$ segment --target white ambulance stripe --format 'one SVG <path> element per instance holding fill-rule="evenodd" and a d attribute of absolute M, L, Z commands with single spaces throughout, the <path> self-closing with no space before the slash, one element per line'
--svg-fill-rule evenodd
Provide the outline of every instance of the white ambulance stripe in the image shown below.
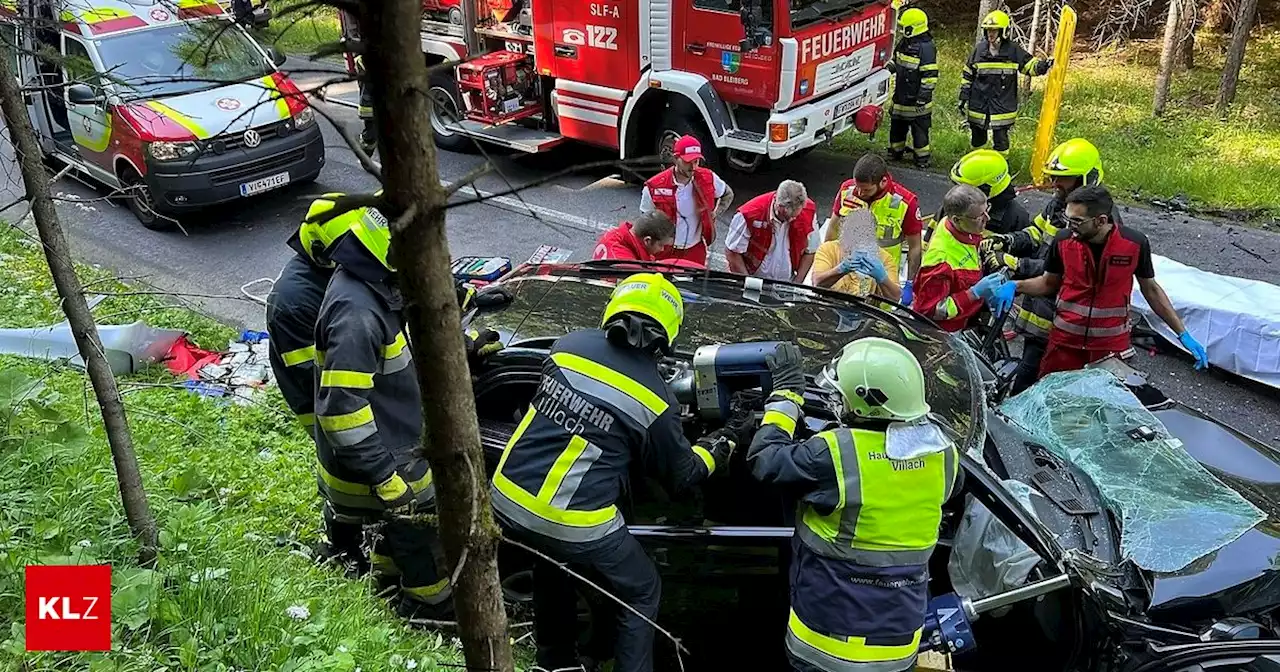
<path fill-rule="evenodd" d="M 618 115 L 583 109 L 562 104 L 558 106 L 558 113 L 560 117 L 570 119 L 591 123 L 608 126 L 612 128 L 616 128 L 618 121 Z"/>
<path fill-rule="evenodd" d="M 564 94 L 560 94 L 556 97 L 559 103 L 573 105 L 573 106 L 602 111 L 615 114 L 618 112 L 618 106 L 613 103 L 605 103 L 569 96 Z"/>

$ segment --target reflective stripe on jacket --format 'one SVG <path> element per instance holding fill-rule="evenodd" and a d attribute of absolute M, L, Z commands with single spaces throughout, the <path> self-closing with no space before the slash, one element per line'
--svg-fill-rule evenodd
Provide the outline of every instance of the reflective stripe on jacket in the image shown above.
<path fill-rule="evenodd" d="M 1063 264 L 1063 274 L 1055 305 L 1055 313 L 1050 341 L 1069 347 L 1091 350 L 1121 351 L 1129 348 L 1130 338 L 1129 311 L 1130 299 L 1142 247 L 1124 235 L 1121 225 L 1115 223 L 1106 240 L 1099 259 L 1095 260 L 1088 244 L 1070 235 L 1068 231 L 1060 231 L 1054 242 Z"/>
<path fill-rule="evenodd" d="M 895 117 L 912 118 L 931 114 L 934 92 L 938 77 L 938 67 L 936 61 L 936 49 L 930 32 L 922 35 L 906 38 L 897 43 L 893 57 L 895 65 L 895 84 L 890 113 Z"/>
<path fill-rule="evenodd" d="M 967 105 L 969 121 L 989 128 L 1012 126 L 1017 116 L 1018 104 L 1018 74 L 1041 75 L 1047 73 L 1048 62 L 1031 56 L 1015 41 L 1003 39 L 996 54 L 990 54 L 987 38 L 979 40 L 962 73 L 960 100 Z"/>
<path fill-rule="evenodd" d="M 764 261 L 772 245 L 774 232 L 773 213 L 773 201 L 775 194 L 771 192 L 753 198 L 737 210 L 744 218 L 749 239 L 748 248 L 742 255 L 748 273 L 754 274 Z M 812 200 L 806 199 L 805 205 L 798 216 L 786 224 L 789 246 L 788 250 L 792 274 L 798 269 L 802 258 L 810 249 L 810 237 L 815 233 L 815 222 L 816 206 Z"/>
<path fill-rule="evenodd" d="M 959 462 L 955 448 L 909 460 L 887 459 L 884 432 L 844 428 L 823 432 L 805 441 L 794 441 L 793 434 L 800 408 L 779 403 L 754 437 L 747 459 L 755 479 L 802 490 L 797 518 L 795 552 L 791 577 L 792 610 L 786 643 L 791 654 L 823 670 L 905 670 L 913 665 L 927 606 L 927 563 L 937 540 L 942 506 L 953 489 Z"/>
<path fill-rule="evenodd" d="M 877 219 L 877 242 L 880 248 L 886 250 L 894 260 L 900 259 L 902 244 L 907 234 L 905 224 L 910 217 L 919 220 L 918 200 L 915 194 L 895 181 L 890 177 L 884 192 L 881 196 L 867 205 Z M 832 208 L 832 216 L 839 216 L 841 209 L 861 207 L 863 202 L 856 196 L 856 180 L 850 179 L 842 182 Z M 830 232 L 828 240 L 835 239 Z"/>
<path fill-rule="evenodd" d="M 715 223 L 713 217 L 717 200 L 715 194 L 715 175 L 711 170 L 701 167 L 696 167 L 693 174 L 694 199 L 697 220 L 702 232 L 701 240 L 709 246 L 715 239 Z M 676 184 L 673 166 L 663 171 L 646 181 L 645 185 L 649 188 L 650 196 L 656 208 L 666 214 L 678 228 L 680 220 L 677 209 Z"/>
<path fill-rule="evenodd" d="M 421 398 L 411 352 L 405 335 L 400 295 L 380 282 L 376 287 L 339 267 L 328 286 L 316 325 L 316 352 L 318 383 L 316 398 L 317 446 L 320 491 L 335 507 L 380 510 L 386 509 L 372 488 L 398 473 L 413 490 L 420 505 L 434 500 L 434 487 L 428 464 L 418 453 L 422 433 Z"/>
<path fill-rule="evenodd" d="M 921 266 L 914 284 L 915 292 L 913 307 L 916 311 L 934 320 L 944 330 L 955 332 L 965 328 L 973 317 L 977 315 L 983 304 L 982 300 L 974 296 L 970 290 L 982 277 L 979 247 L 982 238 L 981 234 L 970 234 L 957 230 L 949 219 L 944 219 L 942 225 L 936 227 L 923 256 Z"/>
<path fill-rule="evenodd" d="M 284 266 L 267 298 L 266 323 L 269 336 L 269 362 L 285 402 L 310 433 L 314 424 L 315 360 L 314 338 L 316 321 L 332 271 L 317 266 L 302 254 L 295 254 Z"/>
<path fill-rule="evenodd" d="M 491 491 L 494 509 L 505 523 L 568 543 L 593 543 L 626 526 L 615 504 L 627 483 L 633 458 L 638 458 L 646 472 L 656 475 L 672 491 L 679 491 L 707 477 L 715 468 L 709 452 L 692 447 L 683 435 L 678 404 L 662 378 L 653 357 L 638 349 L 612 344 L 602 330 L 584 330 L 560 337 L 546 361 L 531 406 L 507 445 L 493 477 Z"/>

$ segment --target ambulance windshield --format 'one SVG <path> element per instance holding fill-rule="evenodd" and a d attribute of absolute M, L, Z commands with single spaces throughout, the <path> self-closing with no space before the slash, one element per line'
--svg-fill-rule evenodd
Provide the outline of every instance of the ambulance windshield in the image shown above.
<path fill-rule="evenodd" d="M 126 99 L 158 98 L 186 94 L 261 77 L 270 74 L 272 70 L 258 47 L 239 29 L 223 20 L 176 23 L 102 39 L 98 45 L 104 68 L 120 95 Z"/>

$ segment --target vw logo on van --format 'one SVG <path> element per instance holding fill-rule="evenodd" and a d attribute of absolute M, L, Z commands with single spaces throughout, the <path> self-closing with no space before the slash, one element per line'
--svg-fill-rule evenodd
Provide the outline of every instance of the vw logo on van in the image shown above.
<path fill-rule="evenodd" d="M 254 148 L 260 145 L 261 141 L 261 135 L 256 131 L 251 129 L 244 132 L 243 139 L 245 146 L 250 148 Z"/>

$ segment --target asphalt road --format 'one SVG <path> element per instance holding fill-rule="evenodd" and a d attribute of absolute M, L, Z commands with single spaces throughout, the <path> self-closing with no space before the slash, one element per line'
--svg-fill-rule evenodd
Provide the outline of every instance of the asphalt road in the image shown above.
<path fill-rule="evenodd" d="M 291 253 L 283 244 L 314 195 L 321 193 L 374 191 L 378 183 L 364 171 L 333 127 L 322 121 L 328 149 L 326 166 L 314 185 L 292 187 L 240 204 L 221 207 L 198 222 L 186 223 L 186 234 L 146 231 L 125 207 L 101 199 L 104 192 L 65 178 L 54 187 L 65 200 L 59 207 L 79 258 L 176 293 L 238 297 L 243 284 L 262 278 L 273 278 Z M 447 220 L 451 255 L 504 255 L 519 263 L 544 243 L 574 251 L 574 259 L 587 259 L 600 232 L 638 213 L 639 190 L 602 170 L 583 174 L 569 174 L 523 190 L 518 194 L 466 205 L 477 196 L 469 188 L 458 193 Z M 1135 208 L 1125 208 L 1125 222 L 1149 234 L 1154 252 L 1206 270 L 1274 282 L 1276 269 L 1272 261 L 1280 256 L 1280 234 Z M 1143 354 L 1133 361 L 1167 394 L 1280 446 L 1280 396 L 1273 390 L 1221 373 L 1197 373 L 1181 358 Z M 729 177 L 739 202 L 773 189 L 784 177 L 802 180 L 821 209 L 825 209 L 853 165 L 850 156 L 815 152 L 800 162 L 769 167 L 755 175 Z M 576 145 L 535 156 L 490 155 L 496 172 L 478 181 L 477 188 L 492 195 L 586 162 L 610 159 L 609 155 Z M 190 298 L 191 302 L 220 319 L 251 328 L 263 327 L 263 307 L 250 301 L 233 298 Z M 893 176 L 917 193 L 926 212 L 936 211 L 949 184 L 944 176 L 895 166 Z M 456 179 L 484 163 L 483 155 L 440 153 L 439 170 L 443 182 Z M 23 193 L 6 137 L 0 159 L 0 200 L 6 203 Z M 325 104 L 325 109 L 341 123 L 357 124 L 354 108 Z M 305 91 L 324 80 L 322 74 L 298 74 L 299 84 Z M 333 96 L 355 101 L 353 84 L 330 87 Z M 1030 210 L 1037 211 L 1047 196 L 1033 192 L 1022 197 Z M 24 216 L 24 204 L 2 214 L 12 222 Z M 720 222 L 718 240 L 724 240 L 728 222 Z"/>

